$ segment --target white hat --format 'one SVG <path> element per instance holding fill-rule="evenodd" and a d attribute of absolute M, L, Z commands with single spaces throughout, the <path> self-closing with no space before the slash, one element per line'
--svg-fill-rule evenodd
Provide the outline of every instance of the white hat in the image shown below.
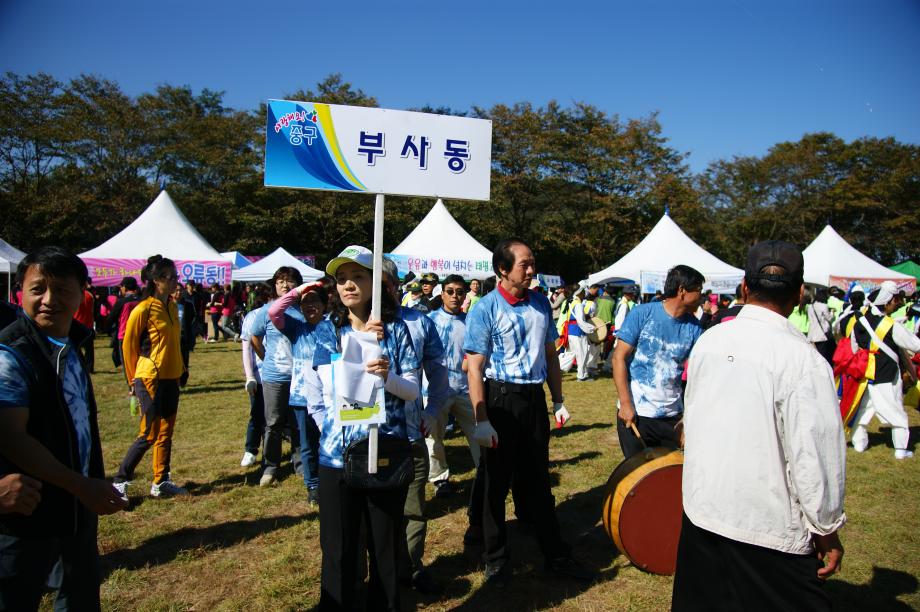
<path fill-rule="evenodd" d="M 879 292 L 872 305 L 881 306 L 887 304 L 898 294 L 898 289 L 897 284 L 893 281 L 888 280 L 882 283 L 879 288 Z"/>
<path fill-rule="evenodd" d="M 355 263 L 370 270 L 373 270 L 373 253 L 368 249 L 359 245 L 352 245 L 347 247 L 335 258 L 330 261 L 326 267 L 326 273 L 334 277 L 337 271 L 340 266 L 346 263 Z"/>

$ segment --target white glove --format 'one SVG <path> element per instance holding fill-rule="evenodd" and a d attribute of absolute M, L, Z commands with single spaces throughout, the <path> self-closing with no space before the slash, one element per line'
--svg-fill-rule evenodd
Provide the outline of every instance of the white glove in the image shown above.
<path fill-rule="evenodd" d="M 257 388 L 257 381 L 253 378 L 248 378 L 245 383 L 245 389 L 250 396 L 255 396 Z"/>
<path fill-rule="evenodd" d="M 563 403 L 559 402 L 553 404 L 553 410 L 557 429 L 562 427 L 566 422 L 570 420 L 570 416 L 568 411 Z"/>
<path fill-rule="evenodd" d="M 420 430 L 423 437 L 430 437 L 432 433 L 436 430 L 437 424 L 437 419 L 427 412 L 423 411 L 422 410 L 420 424 Z"/>
<path fill-rule="evenodd" d="M 317 411 L 309 415 L 313 420 L 320 432 L 322 432 L 324 419 L 325 417 L 324 411 Z"/>
<path fill-rule="evenodd" d="M 473 434 L 473 439 L 478 445 L 490 448 L 497 448 L 498 444 L 498 437 L 497 433 L 488 420 L 476 422 Z"/>
<path fill-rule="evenodd" d="M 315 282 L 302 284 L 296 288 L 298 295 L 303 296 L 307 291 L 322 288 L 323 284 L 320 280 Z"/>

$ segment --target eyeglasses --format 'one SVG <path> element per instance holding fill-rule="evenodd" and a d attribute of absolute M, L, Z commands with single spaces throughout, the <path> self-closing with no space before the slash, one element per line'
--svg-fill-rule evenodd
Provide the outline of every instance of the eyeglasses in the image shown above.
<path fill-rule="evenodd" d="M 455 295 L 462 297 L 467 293 L 467 289 L 446 289 L 442 292 L 449 296 Z"/>

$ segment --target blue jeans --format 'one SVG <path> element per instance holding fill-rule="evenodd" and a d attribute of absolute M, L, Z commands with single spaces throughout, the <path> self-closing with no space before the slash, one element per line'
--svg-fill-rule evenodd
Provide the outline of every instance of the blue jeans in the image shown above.
<path fill-rule="evenodd" d="M 300 449 L 304 482 L 308 489 L 316 489 L 319 485 L 319 466 L 318 462 L 320 433 L 319 428 L 305 407 L 293 406 L 300 436 Z"/>
<path fill-rule="evenodd" d="M 60 584 L 54 606 L 55 611 L 100 611 L 99 588 L 101 578 L 97 545 L 97 517 L 93 515 L 86 518 L 75 536 L 64 538 L 49 538 L 37 539 L 0 535 L 0 610 L 37 610 L 51 572 L 60 559 Z"/>

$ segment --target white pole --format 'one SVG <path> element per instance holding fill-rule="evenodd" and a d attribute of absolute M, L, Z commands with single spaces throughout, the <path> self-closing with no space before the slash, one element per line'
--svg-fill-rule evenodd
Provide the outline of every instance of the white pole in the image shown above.
<path fill-rule="evenodd" d="M 377 193 L 375 203 L 374 230 L 373 259 L 372 284 L 372 301 L 371 318 L 377 320 L 381 319 L 381 293 L 383 246 L 384 212 L 385 195 Z M 368 463 L 368 472 L 372 474 L 377 473 L 378 452 L 378 425 L 374 424 L 369 426 Z"/>

